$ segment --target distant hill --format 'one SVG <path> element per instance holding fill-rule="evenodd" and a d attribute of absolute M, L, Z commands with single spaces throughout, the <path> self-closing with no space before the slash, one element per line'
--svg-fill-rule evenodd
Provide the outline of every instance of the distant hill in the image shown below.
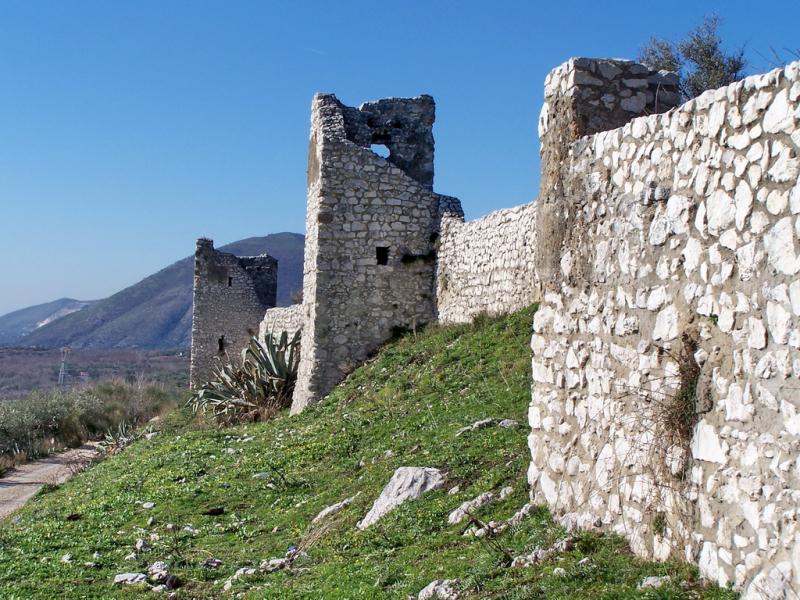
<path fill-rule="evenodd" d="M 149 349 L 181 348 L 190 346 L 193 266 L 194 257 L 190 256 L 179 261 L 106 299 L 100 300 L 81 310 L 60 318 L 38 328 L 12 343 L 17 345 L 50 347 L 69 346 L 76 348 L 128 348 Z M 292 233 L 279 233 L 261 237 L 248 238 L 218 248 L 239 256 L 250 256 L 266 253 L 278 259 L 278 305 L 291 304 L 290 295 L 302 287 L 304 235 Z"/>
<path fill-rule="evenodd" d="M 60 318 L 83 309 L 91 305 L 94 301 L 82 301 L 69 298 L 64 298 L 54 301 L 25 308 L 0 316 L 0 345 L 12 345 L 20 341 L 24 336 L 41 327 Z"/>

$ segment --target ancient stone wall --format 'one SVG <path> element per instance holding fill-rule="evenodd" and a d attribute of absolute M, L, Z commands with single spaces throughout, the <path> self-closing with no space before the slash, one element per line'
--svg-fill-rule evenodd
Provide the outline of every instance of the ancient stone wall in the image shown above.
<path fill-rule="evenodd" d="M 287 332 L 290 338 L 298 331 L 302 331 L 305 320 L 305 315 L 302 304 L 297 304 L 286 307 L 281 307 L 271 308 L 266 311 L 259 327 L 259 337 L 262 341 L 266 334 L 272 332 L 279 334 L 284 331 Z"/>
<path fill-rule="evenodd" d="M 509 313 L 529 305 L 536 299 L 539 288 L 535 268 L 536 203 L 494 212 L 482 218 L 467 222 L 456 215 L 443 219 L 437 256 L 436 295 L 439 322 L 446 323 L 468 322 L 481 313 L 493 315 Z"/>
<path fill-rule="evenodd" d="M 192 336 L 190 371 L 190 383 L 193 388 L 209 380 L 216 357 L 223 357 L 227 352 L 231 357 L 236 358 L 252 336 L 257 334 L 266 309 L 275 306 L 277 283 L 277 260 L 267 255 L 252 257 L 239 257 L 215 250 L 211 239 L 198 239 L 196 248 L 193 293 Z"/>
<path fill-rule="evenodd" d="M 316 95 L 313 102 L 309 162 L 303 297 L 304 321 L 299 372 L 292 407 L 294 413 L 322 397 L 396 332 L 420 326 L 435 319 L 434 283 L 435 249 L 442 212 L 461 213 L 458 201 L 432 193 L 434 101 L 429 95 L 410 99 L 385 99 L 355 108 L 343 106 L 333 95 Z M 373 144 L 384 145 L 390 153 L 385 159 L 371 150 Z"/>
<path fill-rule="evenodd" d="M 637 553 L 662 559 L 674 554 L 699 563 L 702 574 L 721 584 L 734 583 L 749 598 L 776 598 L 791 586 L 800 590 L 800 284 L 800 128 L 800 63 L 711 91 L 667 113 L 638 118 L 617 129 L 598 133 L 566 145 L 559 156 L 547 139 L 553 125 L 562 126 L 580 112 L 580 94 L 560 99 L 577 77 L 574 65 L 555 70 L 548 81 L 543 124 L 543 202 L 537 225 L 537 261 L 544 299 L 534 321 L 529 482 L 534 500 L 545 502 L 566 525 L 609 528 L 627 537 Z M 685 406 L 696 385 L 697 408 Z M 605 129 L 601 118 L 593 129 Z"/>

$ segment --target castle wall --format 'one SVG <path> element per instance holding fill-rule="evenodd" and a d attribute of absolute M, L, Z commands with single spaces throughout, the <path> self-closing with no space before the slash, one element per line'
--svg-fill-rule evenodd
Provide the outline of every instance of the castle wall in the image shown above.
<path fill-rule="evenodd" d="M 543 177 L 537 228 L 537 267 L 543 287 L 543 301 L 534 319 L 529 480 L 534 501 L 546 502 L 565 525 L 609 528 L 627 537 L 636 553 L 661 559 L 673 554 L 698 562 L 703 575 L 724 585 L 730 582 L 745 590 L 744 598 L 777 598 L 789 585 L 800 590 L 800 296 L 800 128 L 800 63 L 707 93 L 670 112 L 635 119 L 621 127 L 567 143 L 560 153 L 548 145 L 552 126 L 563 127 L 580 112 L 573 100 L 594 83 L 577 75 L 575 62 L 555 70 L 548 82 L 542 127 Z M 688 416 L 675 408 L 696 381 L 697 412 Z"/>
<path fill-rule="evenodd" d="M 271 308 L 266 311 L 259 327 L 259 339 L 263 340 L 266 334 L 272 332 L 279 334 L 286 331 L 290 339 L 297 331 L 302 331 L 305 320 L 305 314 L 303 304 L 295 304 L 287 307 L 281 307 Z"/>
<path fill-rule="evenodd" d="M 305 320 L 301 345 L 301 359 L 292 407 L 294 413 L 322 397 L 396 332 L 420 326 L 435 319 L 434 283 L 436 242 L 442 210 L 461 211 L 457 201 L 432 193 L 434 102 L 428 95 L 412 99 L 391 99 L 365 104 L 358 109 L 344 106 L 332 95 L 316 95 L 312 108 L 312 128 L 309 152 L 308 197 L 303 291 Z M 384 144 L 391 153 L 386 160 L 370 150 L 371 144 Z"/>
<path fill-rule="evenodd" d="M 444 323 L 468 322 L 481 313 L 493 315 L 509 313 L 529 305 L 538 297 L 538 279 L 535 272 L 536 203 L 497 211 L 482 218 L 467 222 L 457 216 L 445 218 L 442 223 L 437 259 L 436 290 L 438 320 Z"/>
<path fill-rule="evenodd" d="M 234 360 L 249 341 L 250 337 L 257 334 L 266 309 L 275 305 L 277 285 L 277 261 L 270 256 L 240 257 L 215 250 L 211 239 L 199 239 L 196 246 L 193 291 L 192 335 L 190 370 L 190 383 L 193 388 L 203 384 L 210 379 L 216 358 L 229 354 Z"/>

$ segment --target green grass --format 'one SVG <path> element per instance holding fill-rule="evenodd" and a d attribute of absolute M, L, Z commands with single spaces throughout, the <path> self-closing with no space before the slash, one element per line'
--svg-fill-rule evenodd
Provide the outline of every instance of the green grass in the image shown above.
<path fill-rule="evenodd" d="M 270 422 L 218 430 L 182 424 L 183 415 L 176 413 L 159 436 L 141 441 L 54 490 L 44 493 L 0 529 L 0 598 L 105 598 L 158 597 L 142 588 L 112 586 L 115 573 L 144 570 L 154 560 L 166 560 L 182 583 L 179 598 L 221 598 L 223 581 L 241 567 L 257 567 L 261 560 L 283 556 L 289 546 L 317 540 L 296 569 L 238 579 L 231 591 L 247 598 L 406 598 L 437 578 L 459 578 L 466 598 L 618 599 L 629 598 L 734 598 L 729 591 L 696 586 L 686 593 L 677 584 L 654 591 L 637 591 L 637 584 L 647 575 L 671 574 L 676 582 L 695 580 L 696 569 L 681 563 L 655 564 L 633 558 L 621 538 L 581 533 L 575 549 L 531 568 L 505 568 L 502 553 L 481 539 L 461 536 L 464 525 L 447 525 L 447 514 L 463 501 L 510 484 L 516 489 L 509 498 L 479 510 L 481 520 L 507 519 L 528 500 L 525 472 L 528 464 L 526 413 L 530 394 L 529 338 L 532 308 L 506 318 L 465 326 L 431 328 L 388 345 L 376 358 L 352 374 L 325 402 L 296 417 L 282 416 Z M 398 466 L 433 466 L 446 472 L 447 485 L 397 509 L 365 532 L 354 528 Z M 499 544 L 515 555 L 551 544 L 565 534 L 541 508 L 519 527 L 500 536 Z M 313 528 L 310 521 L 322 508 L 361 491 L 356 501 L 321 528 Z M 456 437 L 458 429 L 484 417 L 516 419 L 518 428 L 490 427 Z M 133 561 L 124 560 L 137 539 L 157 534 L 152 550 Z M 212 556 L 225 563 L 217 569 L 203 570 L 201 563 Z M 204 516 L 203 512 L 212 507 L 225 507 L 223 516 Z M 147 511 L 136 502 L 154 501 L 156 507 Z M 74 555 L 71 565 L 59 561 L 66 552 Z M 179 533 L 168 533 L 166 523 L 178 524 Z M 566 569 L 567 577 L 553 575 L 556 566 Z M 446 491 L 457 484 L 462 490 L 453 496 Z M 198 533 L 181 531 L 189 523 Z M 146 526 L 151 515 L 157 524 Z"/>

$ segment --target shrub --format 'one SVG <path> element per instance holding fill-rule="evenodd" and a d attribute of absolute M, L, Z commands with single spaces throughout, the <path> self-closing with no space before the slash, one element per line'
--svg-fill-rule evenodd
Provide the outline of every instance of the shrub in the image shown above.
<path fill-rule="evenodd" d="M 243 350 L 240 363 L 236 364 L 226 354 L 226 360 L 218 363 L 214 370 L 214 378 L 199 388 L 189 399 L 188 404 L 195 412 L 211 413 L 218 423 L 225 425 L 243 421 L 269 418 L 290 403 L 296 379 L 300 352 L 300 332 L 296 332 L 290 340 L 286 331 L 277 336 L 273 333 L 267 333 L 263 343 L 255 337 L 251 338 L 248 347 Z"/>
<path fill-rule="evenodd" d="M 672 71 L 679 75 L 681 93 L 688 99 L 693 98 L 710 89 L 716 89 L 743 78 L 746 65 L 743 48 L 727 53 L 718 34 L 720 19 L 717 15 L 706 16 L 703 22 L 678 43 L 658 38 L 651 38 L 639 53 L 639 61 L 652 69 Z"/>
<path fill-rule="evenodd" d="M 117 428 L 122 424 L 133 427 L 162 412 L 175 404 L 174 396 L 165 390 L 149 383 L 140 382 L 132 384 L 121 381 L 109 381 L 90 388 L 73 390 L 69 392 L 53 391 L 37 391 L 20 400 L 0 404 L 0 464 L 7 466 L 45 454 L 57 448 L 78 446 L 89 440 L 101 438 L 108 430 Z"/>

